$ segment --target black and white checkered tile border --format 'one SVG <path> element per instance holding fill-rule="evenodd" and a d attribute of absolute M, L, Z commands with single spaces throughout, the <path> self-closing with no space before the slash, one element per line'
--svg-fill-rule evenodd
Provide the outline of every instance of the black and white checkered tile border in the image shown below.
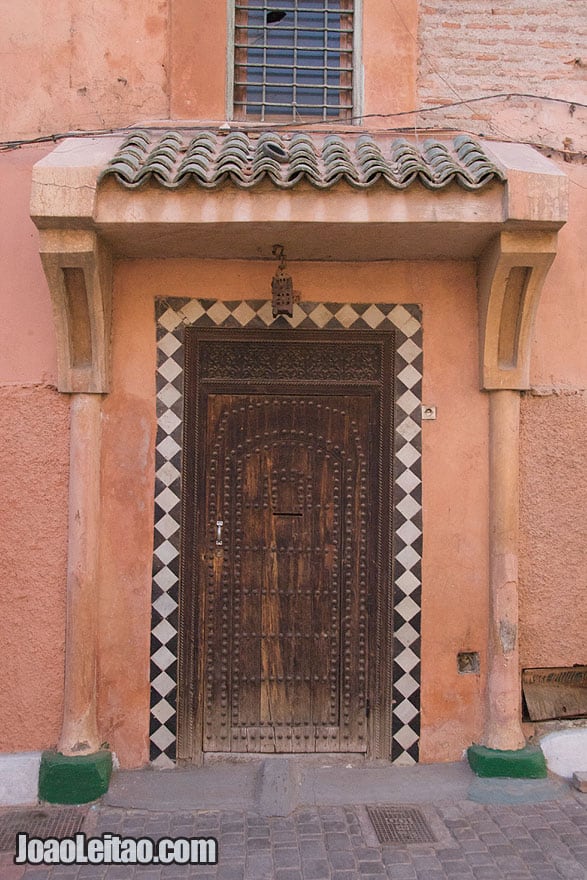
<path fill-rule="evenodd" d="M 176 715 L 179 558 L 183 397 L 184 327 L 191 325 L 218 327 L 297 327 L 305 329 L 377 329 L 390 324 L 396 329 L 395 430 L 394 525 L 395 539 L 393 623 L 394 633 L 392 743 L 391 760 L 399 764 L 412 764 L 418 761 L 420 718 L 420 648 L 422 535 L 421 492 L 421 427 L 422 333 L 419 307 L 412 305 L 379 304 L 297 303 L 292 318 L 273 318 L 271 303 L 265 300 L 230 301 L 173 298 L 157 300 L 157 405 L 158 427 L 156 446 L 155 531 L 152 600 L 150 754 L 152 764 L 160 768 L 174 766 L 176 751 Z"/>

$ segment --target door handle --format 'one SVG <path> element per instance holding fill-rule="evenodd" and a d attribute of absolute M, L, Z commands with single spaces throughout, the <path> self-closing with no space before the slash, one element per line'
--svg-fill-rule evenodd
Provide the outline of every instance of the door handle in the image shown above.
<path fill-rule="evenodd" d="M 223 542 L 222 537 L 223 526 L 224 524 L 223 520 L 218 520 L 216 523 L 216 546 L 222 546 Z"/>

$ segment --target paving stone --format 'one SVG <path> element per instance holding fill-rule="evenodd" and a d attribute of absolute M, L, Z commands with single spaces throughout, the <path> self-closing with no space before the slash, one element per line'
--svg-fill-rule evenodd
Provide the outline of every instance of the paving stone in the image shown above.
<path fill-rule="evenodd" d="M 347 832 L 347 824 L 344 820 L 338 819 L 331 819 L 333 820 L 324 819 L 322 824 L 325 832 Z"/>
<path fill-rule="evenodd" d="M 505 857 L 500 857 L 496 858 L 495 862 L 500 869 L 505 872 L 509 872 L 525 870 L 524 860 L 514 855 Z"/>
<path fill-rule="evenodd" d="M 417 880 L 416 872 L 413 866 L 397 864 L 387 866 L 387 875 L 390 880 Z"/>
<path fill-rule="evenodd" d="M 242 844 L 224 844 L 220 850 L 220 856 L 224 859 L 237 859 L 244 855 L 246 851 L 246 845 Z"/>
<path fill-rule="evenodd" d="M 249 838 L 246 845 L 248 852 L 255 853 L 262 852 L 271 850 L 269 838 Z"/>
<path fill-rule="evenodd" d="M 253 827 L 252 829 L 247 829 L 246 836 L 249 841 L 258 840 L 264 840 L 269 841 L 270 837 L 270 833 L 268 828 L 257 828 Z"/>
<path fill-rule="evenodd" d="M 276 831 L 271 834 L 271 842 L 273 847 L 277 849 L 287 847 L 298 846 L 298 839 L 295 832 L 287 831 Z"/>
<path fill-rule="evenodd" d="M 302 860 L 302 873 L 305 879 L 306 880 L 323 880 L 330 877 L 330 870 L 326 859 L 310 859 L 308 860 Z"/>
<path fill-rule="evenodd" d="M 487 853 L 488 849 L 485 843 L 484 843 L 478 839 L 472 839 L 470 840 L 465 840 L 460 842 L 460 848 L 463 852 L 467 853 L 478 852 L 482 852 Z"/>
<path fill-rule="evenodd" d="M 275 872 L 275 880 L 303 880 L 303 875 L 299 869 L 289 868 L 278 868 Z"/>
<path fill-rule="evenodd" d="M 388 865 L 399 864 L 408 864 L 411 862 L 411 858 L 409 854 L 406 850 L 386 847 L 383 850 L 382 858 L 384 863 Z"/>
<path fill-rule="evenodd" d="M 331 866 L 338 870 L 355 870 L 356 866 L 356 859 L 352 852 L 339 850 L 329 853 L 328 859 Z"/>
<path fill-rule="evenodd" d="M 245 824 L 244 820 L 232 820 L 221 823 L 222 830 L 226 832 L 243 832 L 244 830 Z"/>
<path fill-rule="evenodd" d="M 298 833 L 301 837 L 306 836 L 320 836 L 322 832 L 320 825 L 317 823 L 313 823 L 305 822 L 298 825 Z"/>
<path fill-rule="evenodd" d="M 351 880 L 386 877 L 390 880 L 584 880 L 587 876 L 587 798 L 571 793 L 568 799 L 548 805 L 486 805 L 462 802 L 434 807 L 435 822 L 445 827 L 444 844 L 373 846 L 374 834 L 366 839 L 358 807 L 308 807 L 289 816 L 272 818 L 230 810 L 187 813 L 128 811 L 101 806 L 96 809 L 94 835 L 106 830 L 124 836 L 215 836 L 219 841 L 219 866 L 208 866 L 30 866 L 23 870 L 22 880 L 190 880 Z"/>
<path fill-rule="evenodd" d="M 184 880 L 182 879 L 189 876 L 194 867 L 187 864 L 185 865 L 176 865 L 166 866 L 164 870 L 164 876 L 165 880 Z M 230 868 L 231 863 L 224 863 Z"/>
<path fill-rule="evenodd" d="M 244 846 L 245 842 L 245 836 L 244 832 L 236 831 L 227 831 L 221 830 L 219 837 L 219 846 L 234 844 Z M 189 832 L 181 831 L 182 836 L 190 836 Z"/>
<path fill-rule="evenodd" d="M 471 852 L 465 854 L 465 858 L 468 864 L 472 866 L 482 866 L 495 865 L 495 862 L 492 856 L 487 852 Z"/>
<path fill-rule="evenodd" d="M 324 842 L 321 838 L 307 838 L 300 840 L 300 850 L 303 858 L 319 858 L 323 859 L 326 858 L 326 848 Z"/>
<path fill-rule="evenodd" d="M 532 875 L 532 880 L 561 880 L 561 876 L 558 871 L 552 868 L 547 868 L 543 870 L 536 870 Z"/>
<path fill-rule="evenodd" d="M 439 860 L 443 863 L 458 861 L 464 861 L 464 854 L 459 849 L 453 848 L 448 849 L 439 849 L 437 852 L 437 856 Z"/>
<path fill-rule="evenodd" d="M 477 880 L 497 880 L 500 876 L 500 872 L 497 871 L 495 867 L 482 866 L 474 869 L 473 873 L 473 877 Z"/>
<path fill-rule="evenodd" d="M 297 847 L 281 847 L 274 850 L 274 862 L 277 867 L 297 868 L 300 863 L 300 855 Z"/>
<path fill-rule="evenodd" d="M 496 859 L 506 857 L 513 857 L 515 854 L 515 850 L 513 846 L 507 845 L 490 845 L 488 848 L 489 854 Z"/>
<path fill-rule="evenodd" d="M 244 876 L 244 865 L 225 865 L 219 864 L 216 875 L 217 880 L 241 880 Z"/>
<path fill-rule="evenodd" d="M 328 850 L 344 850 L 352 848 L 348 835 L 342 832 L 336 832 L 329 832 L 325 833 L 324 838 L 325 845 Z"/>
<path fill-rule="evenodd" d="M 451 829 L 454 838 L 459 841 L 471 839 L 476 839 L 477 835 L 473 829 L 469 827 L 460 827 Z"/>
<path fill-rule="evenodd" d="M 470 866 L 464 861 L 456 861 L 445 863 L 444 870 L 448 877 L 473 877 L 473 872 Z"/>
<path fill-rule="evenodd" d="M 257 854 L 247 855 L 246 866 L 247 871 L 257 870 L 261 873 L 273 868 L 273 860 L 271 854 L 264 854 Z"/>
<path fill-rule="evenodd" d="M 46 867 L 33 867 L 28 869 L 27 877 L 31 880 L 50 880 L 51 875 L 50 872 L 51 871 L 50 867 Z"/>
<path fill-rule="evenodd" d="M 497 833 L 491 832 L 489 833 L 481 833 L 479 836 L 482 841 L 488 846 L 495 845 L 505 845 L 509 842 L 507 837 L 501 833 Z"/>
<path fill-rule="evenodd" d="M 358 876 L 362 877 L 365 876 L 378 876 L 386 874 L 386 870 L 381 861 L 358 861 Z"/>
<path fill-rule="evenodd" d="M 435 857 L 431 856 L 420 857 L 417 855 L 412 856 L 412 862 L 417 871 L 423 871 L 427 870 L 432 871 L 438 871 L 442 870 L 442 865 Z"/>
<path fill-rule="evenodd" d="M 354 854 L 357 859 L 361 861 L 366 861 L 381 860 L 381 851 L 379 848 L 369 847 L 364 847 L 364 846 L 354 850 Z"/>
<path fill-rule="evenodd" d="M 52 871 L 54 871 L 51 876 L 51 880 L 70 880 L 73 878 L 77 877 L 77 868 L 72 866 L 69 870 L 66 866 L 60 866 Z M 130 877 L 134 876 L 134 869 L 130 868 L 132 873 L 127 873 L 127 877 Z M 24 876 L 28 877 L 28 872 Z"/>

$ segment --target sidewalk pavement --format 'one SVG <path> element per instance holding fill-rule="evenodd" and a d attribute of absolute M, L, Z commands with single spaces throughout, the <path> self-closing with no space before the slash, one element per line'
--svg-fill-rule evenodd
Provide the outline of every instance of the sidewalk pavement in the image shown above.
<path fill-rule="evenodd" d="M 215 837 L 218 842 L 218 865 L 133 866 L 14 866 L 5 855 L 0 859 L 0 879 L 7 880 L 125 880 L 129 878 L 221 880 L 353 880 L 357 878 L 411 880 L 587 880 L 587 797 L 556 777 L 546 780 L 481 780 L 472 774 L 466 764 L 422 765 L 406 768 L 373 765 L 355 766 L 325 756 L 306 758 L 271 757 L 257 762 L 224 761 L 189 770 L 121 772 L 115 775 L 106 798 L 89 808 L 83 829 L 89 837 L 108 832 L 131 837 Z M 435 842 L 380 844 L 365 808 L 368 804 L 416 805 L 432 833 Z"/>

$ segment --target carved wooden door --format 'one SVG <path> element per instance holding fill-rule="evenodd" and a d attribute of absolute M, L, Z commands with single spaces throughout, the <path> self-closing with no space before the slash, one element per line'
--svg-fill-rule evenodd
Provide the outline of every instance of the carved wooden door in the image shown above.
<path fill-rule="evenodd" d="M 361 751 L 365 749 L 367 651 L 366 653 L 368 444 L 358 425 L 370 426 L 369 397 L 224 394 L 208 396 L 207 431 L 209 467 L 207 485 L 208 532 L 202 581 L 206 582 L 205 610 L 206 630 L 204 748 L 216 751 Z"/>
<path fill-rule="evenodd" d="M 379 437 L 379 388 L 334 382 L 327 388 L 314 380 L 259 383 L 254 379 L 231 382 L 225 366 L 214 381 L 210 350 L 205 362 L 212 380 L 200 379 L 197 420 L 187 421 L 196 428 L 197 489 L 186 515 L 194 521 L 192 565 L 184 568 L 198 598 L 192 626 L 200 635 L 193 640 L 200 667 L 193 675 L 194 713 L 200 713 L 201 749 L 215 752 L 367 752 L 370 683 L 375 679 L 372 617 L 375 546 L 373 522 L 379 511 L 377 485 Z"/>

